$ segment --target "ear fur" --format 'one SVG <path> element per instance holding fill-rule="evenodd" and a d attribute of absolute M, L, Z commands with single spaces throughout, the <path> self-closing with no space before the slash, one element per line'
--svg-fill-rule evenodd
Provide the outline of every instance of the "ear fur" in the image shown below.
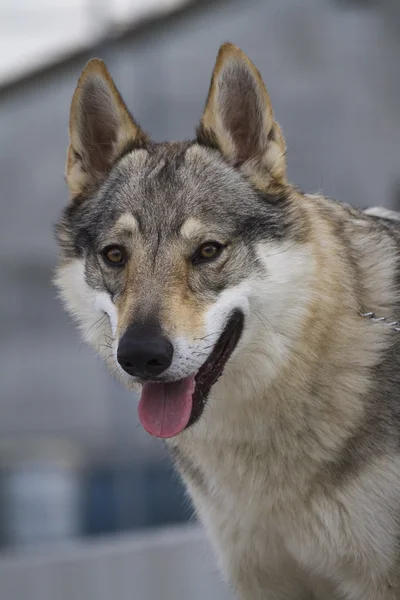
<path fill-rule="evenodd" d="M 104 63 L 99 59 L 92 59 L 86 66 L 79 79 L 72 101 L 70 114 L 69 131 L 70 142 L 67 153 L 66 178 L 72 198 L 88 194 L 100 184 L 115 162 L 128 148 L 142 148 L 149 142 L 147 136 L 133 120 Z"/>
<path fill-rule="evenodd" d="M 197 138 L 199 143 L 218 148 L 225 158 L 235 166 L 242 169 L 253 180 L 256 185 L 264 189 L 275 183 L 284 183 L 286 179 L 285 142 L 280 127 L 274 120 L 271 102 L 259 72 L 247 56 L 235 45 L 226 42 L 219 50 L 203 115 L 197 131 Z"/>

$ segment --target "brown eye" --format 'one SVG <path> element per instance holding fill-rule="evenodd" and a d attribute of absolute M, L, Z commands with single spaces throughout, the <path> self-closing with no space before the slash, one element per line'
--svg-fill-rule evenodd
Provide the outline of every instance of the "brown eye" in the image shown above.
<path fill-rule="evenodd" d="M 115 245 L 109 246 L 103 250 L 102 254 L 104 259 L 109 265 L 114 266 L 122 266 L 126 263 L 126 258 L 124 250 L 122 247 Z"/>
<path fill-rule="evenodd" d="M 224 246 L 218 242 L 207 242 L 200 246 L 193 256 L 192 260 L 193 264 L 197 264 L 203 262 L 211 261 L 219 256 Z"/>

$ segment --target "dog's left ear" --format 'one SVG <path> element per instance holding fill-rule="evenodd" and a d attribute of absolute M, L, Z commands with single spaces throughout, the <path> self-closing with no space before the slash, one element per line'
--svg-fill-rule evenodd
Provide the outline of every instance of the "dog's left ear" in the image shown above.
<path fill-rule="evenodd" d="M 217 148 L 234 166 L 239 167 L 250 176 L 259 187 L 266 188 L 272 183 L 284 183 L 286 179 L 285 143 L 280 127 L 274 120 L 271 102 L 260 74 L 254 65 L 240 49 L 232 44 L 226 43 L 220 49 L 214 70 L 204 113 L 197 131 L 197 139 L 199 143 Z"/>
<path fill-rule="evenodd" d="M 128 149 L 141 148 L 146 146 L 148 140 L 147 136 L 133 120 L 104 63 L 99 59 L 92 59 L 86 66 L 81 75 L 72 100 L 69 126 L 70 144 L 68 149 L 66 171 L 66 180 L 73 198 L 90 194 L 101 183 L 116 161 Z"/>

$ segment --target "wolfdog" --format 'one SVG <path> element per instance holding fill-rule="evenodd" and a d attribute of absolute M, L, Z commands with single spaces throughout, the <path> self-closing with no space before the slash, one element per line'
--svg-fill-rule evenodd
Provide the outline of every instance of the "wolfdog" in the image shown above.
<path fill-rule="evenodd" d="M 222 570 L 239 597 L 245 600 L 400 600 L 400 435 L 399 214 L 378 208 L 363 212 L 318 195 L 304 194 L 287 181 L 285 141 L 258 70 L 240 49 L 228 42 L 219 51 L 204 111 L 193 142 L 153 143 L 130 114 L 102 60 L 92 59 L 83 71 L 72 100 L 66 173 L 71 198 L 56 228 L 61 253 L 55 280 L 68 310 L 76 317 L 85 339 L 94 346 L 128 387 L 141 392 L 138 411 L 141 424 L 151 435 L 166 439 L 198 514 L 211 539 Z"/>

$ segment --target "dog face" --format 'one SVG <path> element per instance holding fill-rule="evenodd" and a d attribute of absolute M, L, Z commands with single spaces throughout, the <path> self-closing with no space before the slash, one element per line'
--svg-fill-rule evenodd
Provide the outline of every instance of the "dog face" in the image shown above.
<path fill-rule="evenodd" d="M 61 252 L 56 281 L 69 311 L 77 318 L 84 336 L 128 386 L 143 385 L 138 413 L 147 431 L 160 437 L 172 437 L 199 419 L 210 391 L 228 364 L 244 349 L 260 327 L 260 310 L 267 303 L 270 316 L 295 299 L 293 282 L 302 270 L 301 257 L 293 268 L 290 249 L 302 235 L 302 226 L 295 214 L 285 177 L 284 142 L 280 129 L 273 118 L 270 102 L 259 74 L 247 57 L 229 43 L 220 49 L 202 119 L 194 142 L 153 144 L 129 114 L 102 61 L 92 60 L 81 75 L 72 103 L 66 177 L 72 197 L 56 229 Z"/>

